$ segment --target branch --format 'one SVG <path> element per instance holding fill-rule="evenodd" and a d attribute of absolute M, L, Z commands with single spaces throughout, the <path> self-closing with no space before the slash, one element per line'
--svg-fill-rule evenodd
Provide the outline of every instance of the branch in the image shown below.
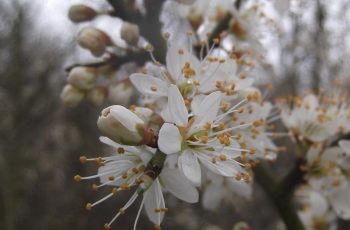
<path fill-rule="evenodd" d="M 261 186 L 276 208 L 281 217 L 285 224 L 288 230 L 305 230 L 303 225 L 297 214 L 296 210 L 294 206 L 293 201 L 294 190 L 296 186 L 302 182 L 303 174 L 300 170 L 299 166 L 300 162 L 298 160 L 293 169 L 283 180 L 279 182 L 276 177 L 272 175 L 268 168 L 268 164 L 266 162 L 262 162 L 254 168 L 255 178 L 257 183 Z"/>

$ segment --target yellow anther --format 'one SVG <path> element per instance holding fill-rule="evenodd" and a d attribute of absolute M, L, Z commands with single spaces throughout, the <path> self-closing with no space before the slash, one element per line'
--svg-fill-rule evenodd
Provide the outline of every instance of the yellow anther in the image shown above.
<path fill-rule="evenodd" d="M 214 38 L 213 41 L 214 44 L 218 45 L 220 43 L 220 39 L 218 38 Z"/>
<path fill-rule="evenodd" d="M 220 154 L 220 160 L 222 161 L 226 161 L 227 160 L 227 156 L 223 154 Z"/>
<path fill-rule="evenodd" d="M 236 174 L 235 179 L 238 181 L 240 181 L 242 178 L 240 174 Z"/>
<path fill-rule="evenodd" d="M 128 173 L 126 172 L 125 171 L 122 175 L 122 178 L 125 179 L 128 177 Z"/>
<path fill-rule="evenodd" d="M 98 186 L 96 184 L 92 184 L 92 188 L 95 192 L 96 191 L 98 190 Z"/>
<path fill-rule="evenodd" d="M 119 154 L 123 154 L 125 151 L 125 149 L 121 147 L 118 147 L 117 150 L 118 155 Z"/>
<path fill-rule="evenodd" d="M 87 203 L 85 207 L 86 210 L 90 211 L 92 208 L 92 204 L 91 203 Z"/>
<path fill-rule="evenodd" d="M 242 107 L 241 106 L 238 110 L 239 113 L 243 113 L 244 112 L 244 108 Z"/>
<path fill-rule="evenodd" d="M 169 32 L 165 32 L 163 35 L 165 39 L 169 39 L 170 37 L 170 33 Z"/>
<path fill-rule="evenodd" d="M 113 195 L 116 195 L 118 191 L 118 189 L 117 188 L 113 188 L 112 191 Z"/>
<path fill-rule="evenodd" d="M 124 183 L 122 184 L 121 184 L 120 188 L 123 190 L 129 190 L 130 189 L 128 185 Z"/>
<path fill-rule="evenodd" d="M 157 91 L 157 87 L 155 85 L 151 85 L 150 88 L 151 91 L 156 92 Z"/>
<path fill-rule="evenodd" d="M 256 148 L 252 147 L 249 149 L 249 153 L 251 154 L 255 154 L 256 152 Z"/>
<path fill-rule="evenodd" d="M 109 176 L 108 179 L 110 181 L 114 181 L 115 177 L 113 176 Z"/>
<path fill-rule="evenodd" d="M 145 50 L 151 52 L 155 49 L 154 48 L 151 44 L 147 44 L 145 47 Z"/>
<path fill-rule="evenodd" d="M 200 142 L 204 144 L 206 144 L 208 141 L 208 136 L 203 135 L 203 136 L 200 137 Z"/>
<path fill-rule="evenodd" d="M 218 80 L 216 82 L 216 87 L 220 89 L 222 86 L 222 82 Z"/>
<path fill-rule="evenodd" d="M 153 210 L 157 213 L 160 213 L 161 212 L 161 208 L 155 208 L 155 210 Z"/>
<path fill-rule="evenodd" d="M 203 127 L 206 131 L 209 131 L 211 128 L 211 124 L 208 122 L 207 121 Z"/>
<path fill-rule="evenodd" d="M 119 211 L 119 212 L 121 215 L 125 214 L 125 209 L 124 208 L 120 208 Z"/>
<path fill-rule="evenodd" d="M 87 160 L 86 156 L 80 156 L 79 161 L 83 164 L 84 162 L 85 164 Z"/>
<path fill-rule="evenodd" d="M 183 55 L 184 53 L 184 51 L 181 47 L 178 51 L 178 54 Z"/>
<path fill-rule="evenodd" d="M 139 174 L 139 170 L 136 168 L 132 168 L 133 173 L 137 174 L 138 172 Z"/>
<path fill-rule="evenodd" d="M 110 226 L 107 222 L 105 225 L 104 223 L 104 229 L 106 230 L 110 230 Z"/>
<path fill-rule="evenodd" d="M 155 230 L 161 230 L 161 228 L 159 224 L 155 224 L 154 227 Z"/>
<path fill-rule="evenodd" d="M 216 157 L 214 155 L 211 159 L 211 162 L 214 164 L 216 164 Z"/>
<path fill-rule="evenodd" d="M 191 31 L 189 31 L 185 33 L 189 36 L 192 36 L 193 34 L 193 32 Z"/>
<path fill-rule="evenodd" d="M 75 174 L 74 179 L 76 182 L 80 182 L 81 180 L 81 176 L 80 175 L 76 175 Z"/>

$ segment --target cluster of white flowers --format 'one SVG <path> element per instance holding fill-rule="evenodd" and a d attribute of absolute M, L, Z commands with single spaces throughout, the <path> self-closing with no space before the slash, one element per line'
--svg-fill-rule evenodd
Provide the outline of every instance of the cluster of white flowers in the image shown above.
<path fill-rule="evenodd" d="M 350 117 L 350 107 L 346 96 L 337 91 L 337 94 L 327 94 L 321 90 L 319 95 L 309 94 L 304 97 L 296 97 L 291 99 L 292 109 L 289 108 L 287 100 L 283 100 L 281 116 L 283 122 L 290 131 L 291 136 L 304 151 L 298 156 L 304 158 L 306 163 L 303 167 L 305 171 L 305 178 L 310 189 L 307 189 L 308 196 L 314 197 L 314 199 L 322 200 L 315 207 L 315 211 L 314 209 L 303 211 L 303 219 L 307 218 L 308 226 L 311 224 L 310 215 L 325 215 L 321 218 L 320 216 L 314 216 L 315 226 L 322 223 L 326 226 L 332 223 L 334 218 L 330 218 L 328 208 L 331 207 L 333 214 L 343 219 L 350 219 L 350 199 L 349 174 L 350 170 L 349 159 L 350 141 L 338 139 L 344 134 L 350 131 L 349 121 Z M 315 227 L 311 229 L 319 229 Z"/>
<path fill-rule="evenodd" d="M 303 97 L 295 97 L 290 100 L 290 103 L 287 99 L 282 101 L 287 105 L 282 106 L 281 118 L 287 128 L 290 129 L 294 136 L 300 140 L 306 139 L 312 142 L 321 142 L 329 140 L 340 134 L 350 132 L 350 110 L 348 102 L 345 95 L 338 94 L 332 94 L 328 95 L 324 93 L 318 95 L 310 94 Z M 289 108 L 288 103 L 293 105 L 292 109 Z"/>
<path fill-rule="evenodd" d="M 188 203 L 199 202 L 199 190 L 203 191 L 202 204 L 204 208 L 212 210 L 219 206 L 221 201 L 230 197 L 232 193 L 248 199 L 252 196 L 253 168 L 261 160 L 275 160 L 278 152 L 286 148 L 277 147 L 270 139 L 276 135 L 271 124 L 280 117 L 288 130 L 289 135 L 302 152 L 296 156 L 306 162 L 301 166 L 307 186 L 298 190 L 297 194 L 303 207 L 298 213 L 307 229 L 332 228 L 336 216 L 350 220 L 350 141 L 341 140 L 338 146 L 338 138 L 350 131 L 350 108 L 345 96 L 338 93 L 328 94 L 321 91 L 319 95 L 309 94 L 303 97 L 294 97 L 283 100 L 279 108 L 266 101 L 256 83 L 256 69 L 264 63 L 264 52 L 261 40 L 264 27 L 272 22 L 264 12 L 264 1 L 222 0 L 218 1 L 198 0 L 164 1 L 160 19 L 163 24 L 163 34 L 167 50 L 164 65 L 155 58 L 157 44 L 151 44 L 143 37 L 137 25 L 109 16 L 110 10 L 97 10 L 85 5 L 76 5 L 71 8 L 69 16 L 73 22 L 84 23 L 78 35 L 79 45 L 95 57 L 101 57 L 100 62 L 74 66 L 69 69 L 68 82 L 61 95 L 64 103 L 70 106 L 76 106 L 85 98 L 98 105 L 108 100 L 114 104 L 103 109 L 97 123 L 99 129 L 104 136 L 99 139 L 116 150 L 106 157 L 80 158 L 81 162 L 96 162 L 99 167 L 97 174 L 90 176 L 75 176 L 75 181 L 99 179 L 100 183 L 92 185 L 95 190 L 107 186 L 112 186 L 111 192 L 100 200 L 86 205 L 88 210 L 121 192 L 133 189 L 134 193 L 129 200 L 104 227 L 108 230 L 114 221 L 141 196 L 142 201 L 134 224 L 135 230 L 143 206 L 149 218 L 155 225 L 155 229 L 159 229 L 167 208 L 163 194 L 167 192 Z M 129 55 L 141 55 L 145 53 L 150 56 L 150 61 L 131 68 L 114 64 Z M 134 1 L 140 14 L 147 14 L 144 1 Z M 216 31 L 225 22 L 225 31 Z M 284 1 L 279 7 L 285 8 L 289 1 Z M 119 23 L 119 30 L 114 30 L 113 26 Z M 135 105 L 129 106 L 132 98 Z M 134 61 L 126 59 L 125 63 Z"/>
<path fill-rule="evenodd" d="M 166 67 L 157 62 L 146 64 L 151 68 L 143 69 L 144 73 L 135 73 L 130 76 L 131 82 L 145 97 L 139 100 L 142 107 L 133 106 L 129 109 L 119 105 L 111 106 L 103 110 L 98 122 L 99 129 L 106 136 L 102 140 L 117 148 L 117 152 L 122 152 L 123 156 L 100 158 L 96 159 L 103 165 L 93 178 L 100 177 L 101 185 L 121 186 L 117 190 L 134 186 L 138 186 L 137 192 L 122 210 L 123 211 L 143 192 L 146 210 L 150 210 L 146 201 L 150 199 L 162 201 L 152 205 L 157 209 L 165 210 L 162 188 L 170 192 L 179 198 L 190 203 L 199 201 L 196 186 L 205 188 L 203 204 L 208 209 L 214 209 L 224 195 L 223 187 L 229 185 L 231 191 L 248 198 L 251 194 L 252 174 L 251 168 L 260 158 L 275 159 L 278 149 L 269 138 L 270 134 L 266 129 L 271 106 L 268 102 L 262 102 L 260 90 L 251 87 L 253 80 L 249 78 L 248 73 L 238 73 L 239 66 L 235 60 L 223 51 L 211 50 L 202 60 L 198 60 L 189 50 L 169 44 Z M 159 191 L 156 198 L 147 196 L 149 189 L 157 187 Z M 162 218 L 153 215 L 147 211 L 151 220 L 158 226 Z M 88 209 L 112 196 L 113 192 L 105 198 L 87 206 Z M 91 178 L 77 176 L 78 180 Z M 115 219 L 106 225 L 108 227 Z"/>

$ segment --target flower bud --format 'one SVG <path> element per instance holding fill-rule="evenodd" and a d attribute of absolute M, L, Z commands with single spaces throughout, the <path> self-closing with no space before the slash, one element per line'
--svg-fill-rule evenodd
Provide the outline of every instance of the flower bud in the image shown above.
<path fill-rule="evenodd" d="M 73 85 L 67 84 L 63 89 L 61 95 L 61 99 L 66 106 L 73 107 L 77 106 L 84 98 L 85 95 L 83 91 L 74 87 Z"/>
<path fill-rule="evenodd" d="M 130 145 L 139 145 L 143 144 L 145 131 L 146 129 L 144 121 L 135 114 L 129 110 L 122 106 L 118 105 L 114 105 L 106 108 L 103 110 L 97 122 L 99 130 L 106 136 L 115 141 L 121 144 Z"/>
<path fill-rule="evenodd" d="M 111 44 L 111 40 L 107 34 L 100 30 L 94 27 L 90 26 L 84 28 L 80 31 L 78 41 L 81 47 L 85 48 L 91 51 L 91 53 L 95 56 L 100 56 L 105 52 L 106 46 L 110 45 Z"/>
<path fill-rule="evenodd" d="M 121 29 L 121 38 L 126 42 L 131 45 L 135 45 L 136 46 L 139 40 L 140 35 L 139 31 L 139 27 L 136 25 L 131 23 L 125 22 L 123 22 Z"/>
<path fill-rule="evenodd" d="M 121 82 L 114 85 L 111 85 L 108 89 L 108 98 L 111 103 L 125 106 L 129 105 L 134 92 L 134 90 L 130 83 L 126 82 Z"/>
<path fill-rule="evenodd" d="M 82 4 L 78 4 L 70 7 L 68 14 L 69 19 L 74 22 L 76 23 L 86 21 L 88 21 L 94 18 L 97 14 L 97 13 L 95 10 L 88 6 Z"/>
<path fill-rule="evenodd" d="M 90 90 L 87 95 L 87 99 L 92 103 L 95 105 L 100 105 L 104 102 L 105 98 L 105 91 L 101 88 L 95 88 L 91 90 Z"/>
<path fill-rule="evenodd" d="M 97 72 L 95 68 L 87 67 L 82 67 L 78 66 L 80 67 L 74 67 L 70 72 L 67 79 L 68 82 L 75 87 L 81 89 L 92 89 L 96 81 L 97 76 Z"/>

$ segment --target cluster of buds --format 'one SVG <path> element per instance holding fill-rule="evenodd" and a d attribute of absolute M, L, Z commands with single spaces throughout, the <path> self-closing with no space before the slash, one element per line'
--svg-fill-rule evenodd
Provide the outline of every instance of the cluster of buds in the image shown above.
<path fill-rule="evenodd" d="M 114 63 L 119 62 L 119 56 L 123 56 L 131 51 L 142 52 L 143 47 L 145 40 L 141 38 L 138 26 L 128 22 L 122 22 L 118 18 L 111 16 L 111 10 L 107 9 L 100 9 L 83 4 L 70 6 L 68 17 L 75 23 L 85 23 L 83 27 L 79 31 L 77 40 L 80 47 L 87 50 L 91 53 L 91 58 L 94 62 L 75 64 L 73 68 L 69 68 L 67 80 L 68 84 L 64 88 L 61 95 L 61 99 L 65 105 L 72 107 L 76 106 L 85 99 L 95 105 L 100 105 L 106 101 L 127 106 L 129 105 L 134 95 L 134 90 L 127 77 L 129 73 L 122 70 L 123 65 L 117 65 Z M 120 72 L 117 68 L 120 67 Z M 126 61 L 124 65 L 128 64 Z"/>
<path fill-rule="evenodd" d="M 61 94 L 61 98 L 63 102 L 66 106 L 72 107 L 76 106 L 85 99 L 89 100 L 91 102 L 96 105 L 102 104 L 105 98 L 105 93 L 103 88 L 97 87 L 96 80 L 97 82 L 97 72 L 95 68 L 85 67 L 74 67 L 70 72 L 67 79 L 68 83 L 64 88 Z"/>

